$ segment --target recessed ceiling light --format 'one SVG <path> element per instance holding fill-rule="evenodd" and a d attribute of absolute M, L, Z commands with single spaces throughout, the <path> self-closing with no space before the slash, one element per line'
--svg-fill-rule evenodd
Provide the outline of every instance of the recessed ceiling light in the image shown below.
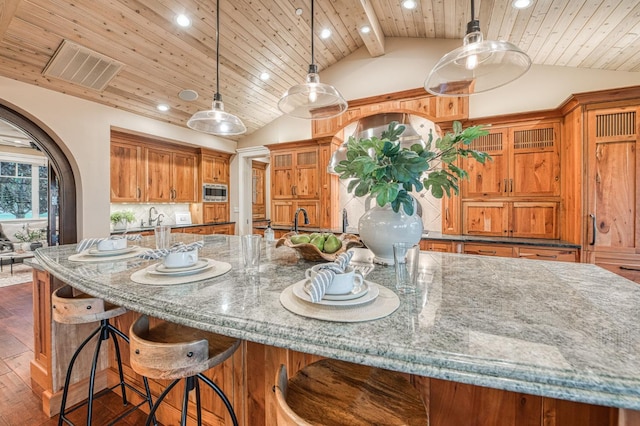
<path fill-rule="evenodd" d="M 533 4 L 532 0 L 515 0 L 512 2 L 512 6 L 517 9 L 523 9 L 527 8 Z"/>
<path fill-rule="evenodd" d="M 260 75 L 260 79 L 264 81 L 268 80 L 270 78 L 270 74 L 266 72 L 262 72 Z"/>
<path fill-rule="evenodd" d="M 302 8 L 296 8 L 295 13 L 297 16 L 301 16 L 303 12 Z"/>
<path fill-rule="evenodd" d="M 411 10 L 416 8 L 417 6 L 417 4 L 415 0 L 405 0 L 402 2 L 402 6 L 406 9 L 407 9 Z"/>
<path fill-rule="evenodd" d="M 163 104 L 158 104 L 157 107 L 158 110 L 164 112 L 169 111 L 170 109 L 169 105 Z"/>
<path fill-rule="evenodd" d="M 321 31 L 320 36 L 322 39 L 326 39 L 330 37 L 332 33 L 330 29 L 329 29 L 326 28 Z"/>
<path fill-rule="evenodd" d="M 371 28 L 369 26 L 365 25 L 361 27 L 360 30 L 361 33 L 366 34 L 370 32 L 371 30 Z"/>
<path fill-rule="evenodd" d="M 198 97 L 198 93 L 194 90 L 189 89 L 185 89 L 178 93 L 179 98 L 185 101 L 193 101 L 197 99 Z"/>
<path fill-rule="evenodd" d="M 178 25 L 185 28 L 191 26 L 191 19 L 185 15 L 184 14 L 180 14 L 176 16 L 175 20 Z"/>

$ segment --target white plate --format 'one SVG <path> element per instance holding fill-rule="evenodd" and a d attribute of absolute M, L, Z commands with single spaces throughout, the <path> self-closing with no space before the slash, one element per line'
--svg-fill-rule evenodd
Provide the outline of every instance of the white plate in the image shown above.
<path fill-rule="evenodd" d="M 378 287 L 375 283 L 367 281 L 363 282 L 368 286 L 368 291 L 363 296 L 348 300 L 329 300 L 323 299 L 316 303 L 312 302 L 309 294 L 303 289 L 308 280 L 304 279 L 296 283 L 292 286 L 293 294 L 300 299 L 315 305 L 336 306 L 354 306 L 364 304 L 372 301 L 376 299 L 380 291 Z"/>
<path fill-rule="evenodd" d="M 163 263 L 159 263 L 155 265 L 155 269 L 157 272 L 164 273 L 191 271 L 201 269 L 206 267 L 210 264 L 209 259 L 203 259 L 198 259 L 195 264 L 189 266 L 179 267 L 166 267 Z"/>
<path fill-rule="evenodd" d="M 350 300 L 358 298 L 364 296 L 369 290 L 369 286 L 365 281 L 358 289 L 354 288 L 351 292 L 344 294 L 329 294 L 325 293 L 323 300 L 332 300 L 336 301 L 343 300 Z M 306 292 L 311 283 L 308 279 L 304 287 Z"/>
<path fill-rule="evenodd" d="M 160 264 L 151 265 L 145 270 L 148 275 L 159 277 L 180 276 L 184 276 L 193 275 L 205 272 L 214 267 L 214 264 L 207 259 L 202 259 L 197 262 L 204 262 L 204 266 L 197 264 L 188 268 L 183 268 L 180 270 L 177 268 L 166 269 L 166 272 L 161 272 L 157 269 Z"/>
<path fill-rule="evenodd" d="M 90 256 L 100 257 L 113 256 L 121 255 L 130 253 L 138 248 L 137 246 L 129 246 L 122 249 L 114 250 L 102 251 L 95 249 L 90 249 L 86 251 L 86 254 Z"/>

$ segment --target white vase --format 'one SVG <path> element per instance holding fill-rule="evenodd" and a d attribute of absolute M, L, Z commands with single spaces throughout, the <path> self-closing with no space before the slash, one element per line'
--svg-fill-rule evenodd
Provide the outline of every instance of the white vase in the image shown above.
<path fill-rule="evenodd" d="M 360 238 L 367 247 L 375 255 L 374 262 L 379 264 L 390 265 L 394 264 L 393 253 L 393 243 L 398 242 L 403 242 L 418 243 L 421 238 L 423 230 L 423 225 L 421 219 L 414 210 L 414 214 L 410 216 L 404 213 L 402 206 L 398 213 L 394 212 L 390 204 L 383 207 L 375 206 L 366 211 L 364 215 L 360 218 L 358 227 Z"/>

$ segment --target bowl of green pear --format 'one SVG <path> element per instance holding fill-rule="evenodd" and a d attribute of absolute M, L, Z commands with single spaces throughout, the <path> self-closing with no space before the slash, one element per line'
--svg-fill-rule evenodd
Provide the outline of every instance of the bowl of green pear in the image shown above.
<path fill-rule="evenodd" d="M 353 247 L 362 247 L 363 245 L 358 236 L 351 234 L 346 234 L 336 235 L 332 233 L 315 232 L 313 233 L 301 233 L 289 232 L 281 237 L 277 242 L 275 247 L 286 246 L 295 249 L 303 259 L 313 261 L 334 261 L 340 254 Z"/>

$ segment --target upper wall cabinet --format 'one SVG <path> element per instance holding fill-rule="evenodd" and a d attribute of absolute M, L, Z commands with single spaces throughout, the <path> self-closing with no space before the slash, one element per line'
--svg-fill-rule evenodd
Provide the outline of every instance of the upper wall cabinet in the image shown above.
<path fill-rule="evenodd" d="M 201 161 L 202 183 L 220 183 L 229 184 L 229 156 L 222 154 L 218 155 L 210 153 L 205 154 L 203 153 L 201 157 Z"/>
<path fill-rule="evenodd" d="M 319 173 L 318 148 L 316 147 L 294 149 L 284 152 L 273 152 L 271 158 L 273 178 L 272 189 L 272 199 L 315 199 L 319 198 Z"/>
<path fill-rule="evenodd" d="M 489 135 L 476 139 L 472 145 L 473 149 L 489 152 L 493 160 L 481 164 L 472 159 L 466 159 L 463 168 L 469 172 L 469 181 L 462 181 L 462 193 L 464 198 L 505 197 L 558 196 L 560 192 L 559 124 L 558 122 L 517 126 L 506 128 L 492 128 Z"/>
<path fill-rule="evenodd" d="M 197 157 L 195 153 L 170 151 L 161 149 L 149 148 L 145 148 L 146 167 L 147 177 L 147 194 L 146 201 L 153 202 L 197 202 L 197 197 L 196 185 L 197 183 Z"/>
<path fill-rule="evenodd" d="M 111 160 L 110 171 L 110 196 L 111 202 L 139 202 L 143 201 L 146 194 L 144 190 L 146 186 L 144 183 L 144 161 L 142 161 L 142 148 L 138 145 L 125 142 L 111 142 L 110 155 Z"/>

